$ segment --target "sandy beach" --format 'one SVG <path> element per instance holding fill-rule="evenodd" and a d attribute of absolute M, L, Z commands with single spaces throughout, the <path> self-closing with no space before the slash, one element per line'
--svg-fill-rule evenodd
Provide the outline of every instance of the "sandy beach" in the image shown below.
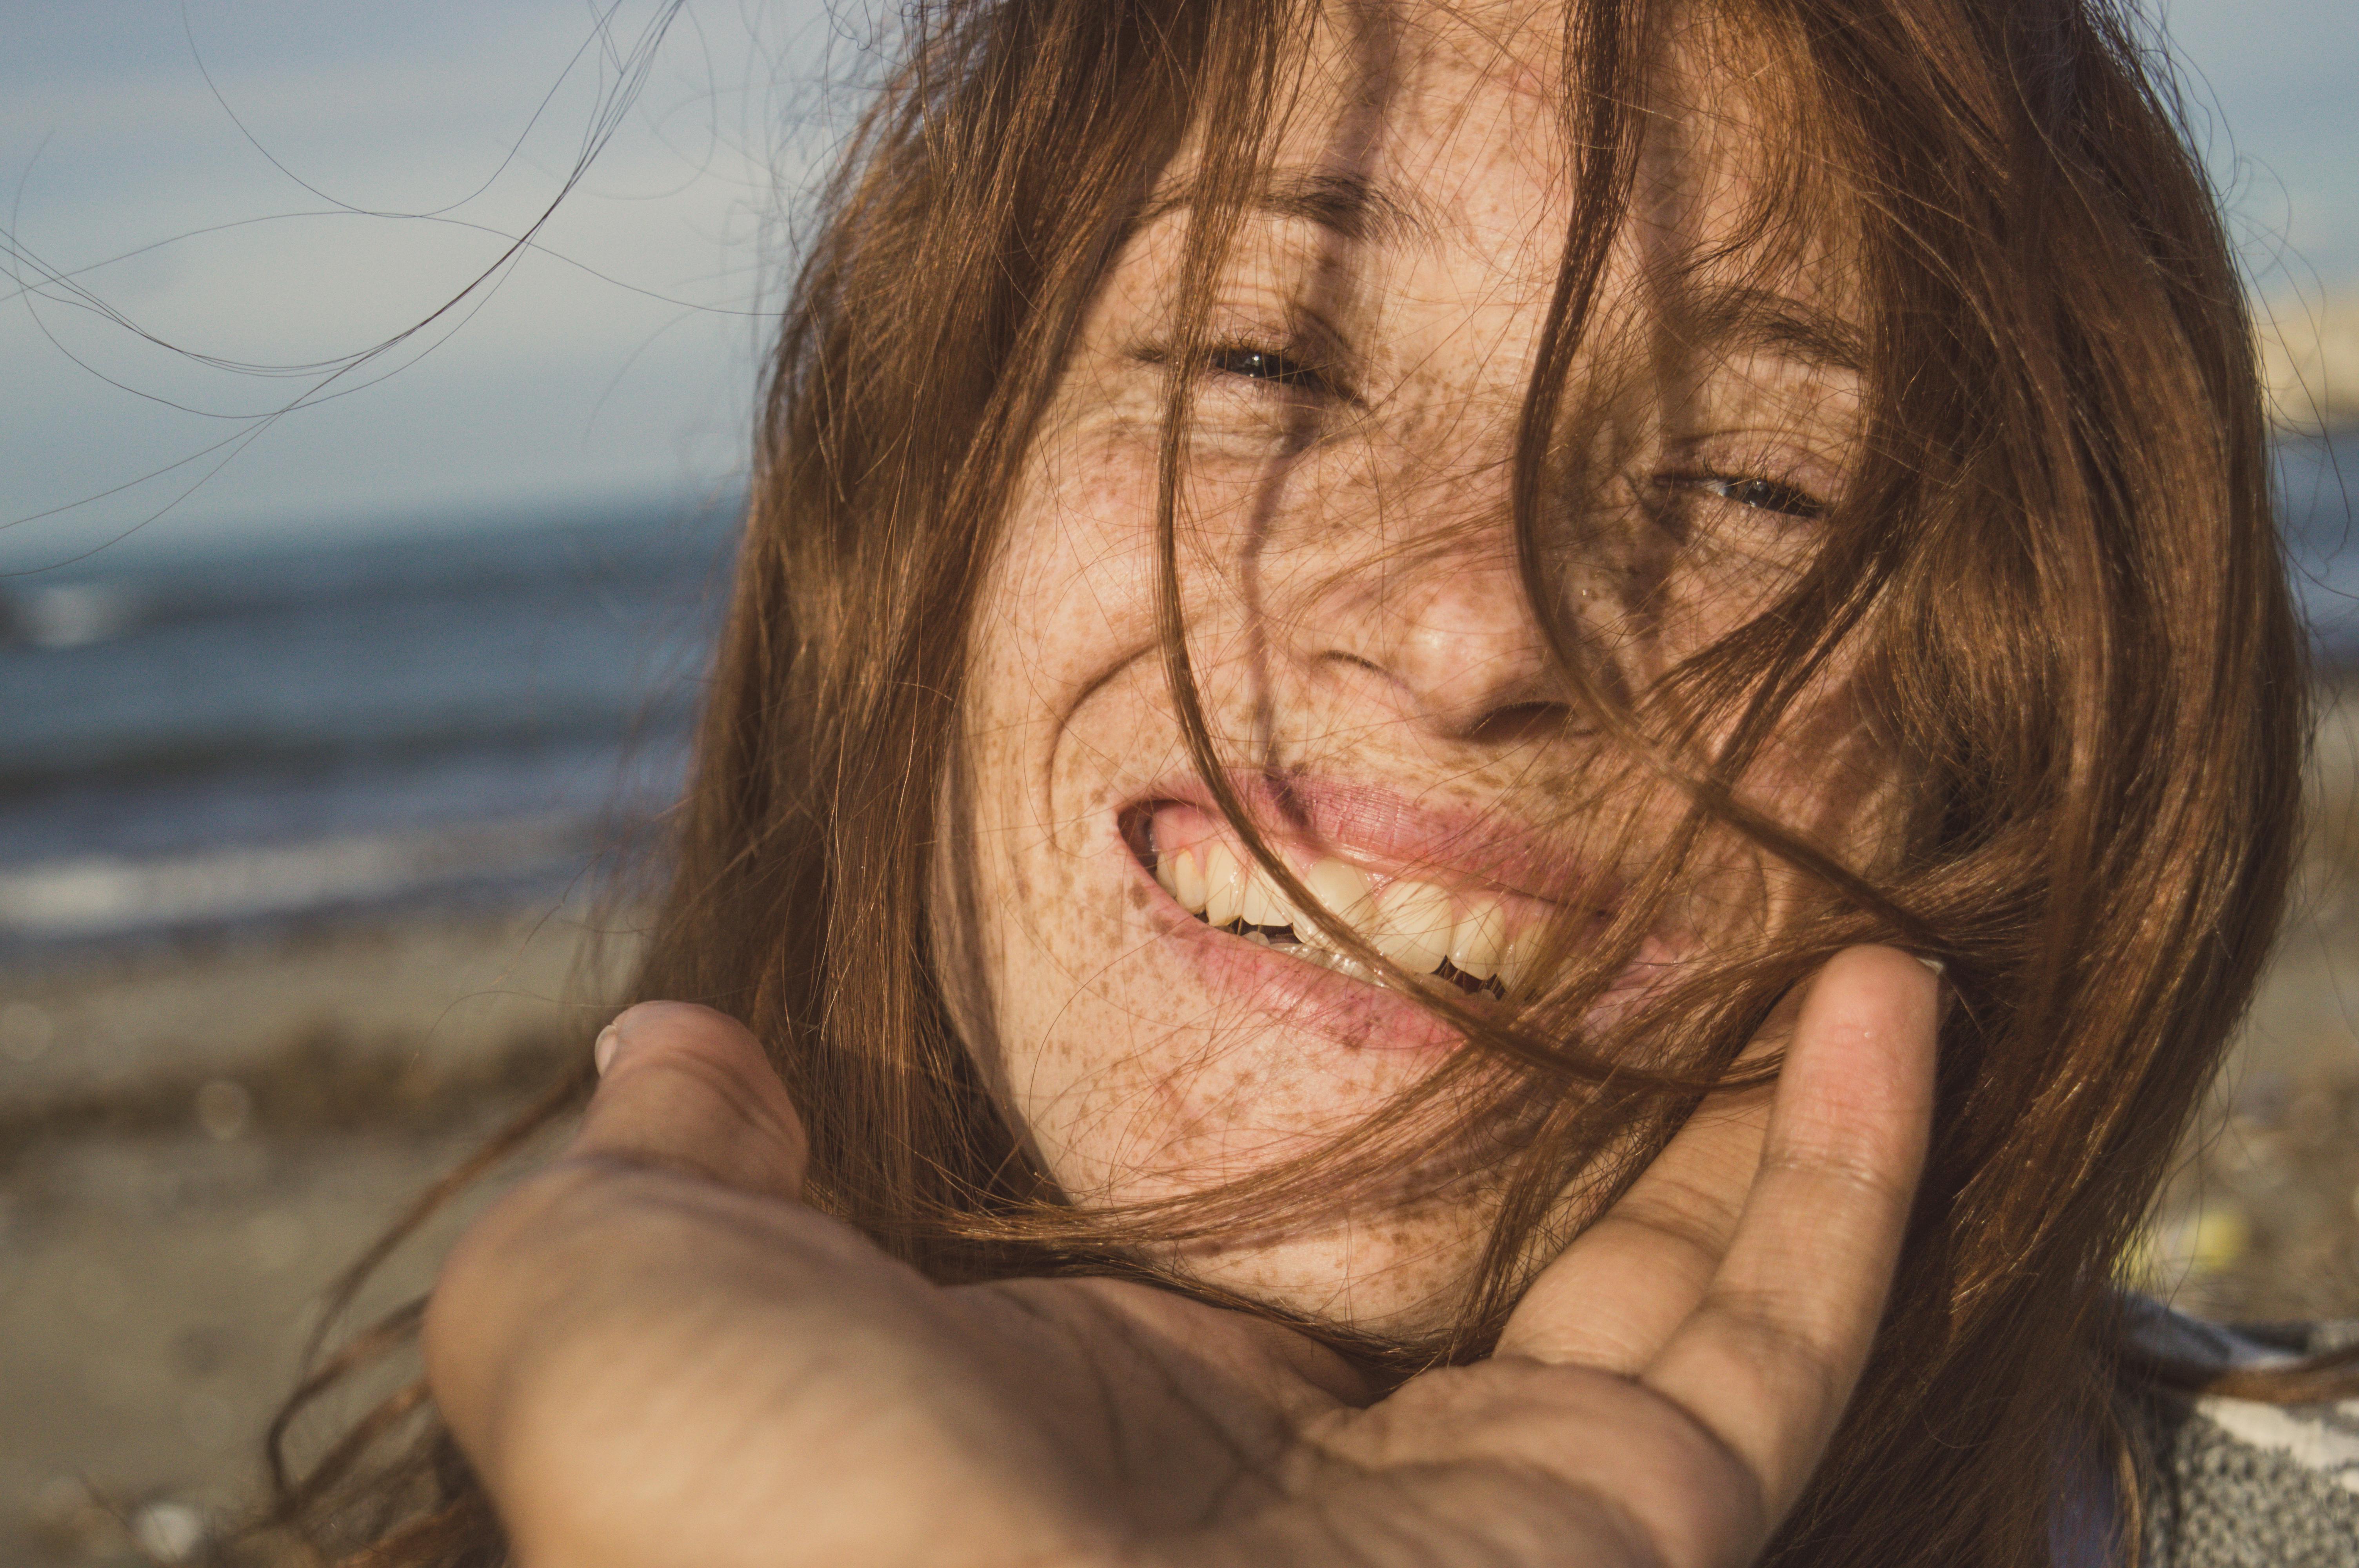
<path fill-rule="evenodd" d="M 2267 977 L 2154 1227 L 2144 1282 L 2190 1310 L 2226 1320 L 2359 1315 L 2359 685 L 2347 684 L 2323 708 L 2312 754 L 2309 820 L 2294 909 Z"/>
<path fill-rule="evenodd" d="M 630 941 L 570 916 L 413 916 L 0 973 L 0 1563 L 32 1565 L 203 1561 L 214 1532 L 257 1495 L 257 1434 L 288 1387 L 322 1284 L 405 1203 L 571 1062 L 603 1011 Z M 2204 1137 L 2191 1145 L 2144 1254 L 2127 1266 L 2184 1305 L 2223 1317 L 2359 1314 L 2359 692 L 2329 705 L 2320 745 L 2300 908 L 2238 1047 Z M 367 1303 L 386 1306 L 419 1288 L 443 1242 L 473 1206 L 462 1205 L 388 1268 Z"/>
<path fill-rule="evenodd" d="M 207 1538 L 259 1495 L 258 1434 L 288 1389 L 324 1284 L 415 1195 L 465 1156 L 520 1103 L 560 1076 L 606 1007 L 596 952 L 620 963 L 629 946 L 564 918 L 419 917 L 16 972 L 0 979 L 0 1564 L 201 1561 Z M 479 1195 L 396 1260 L 360 1306 L 363 1317 L 414 1294 Z"/>

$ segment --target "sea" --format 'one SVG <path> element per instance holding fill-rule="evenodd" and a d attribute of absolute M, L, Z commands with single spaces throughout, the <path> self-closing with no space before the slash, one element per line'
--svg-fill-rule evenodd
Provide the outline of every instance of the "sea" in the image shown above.
<path fill-rule="evenodd" d="M 677 797 L 699 686 L 726 594 L 737 507 L 725 501 L 440 521 L 227 547 L 187 540 L 101 552 L 68 567 L 0 578 L 0 963 L 104 948 L 173 944 L 413 910 L 515 910 L 592 894 L 616 851 Z M 2350 498 L 2359 488 L 2359 432 L 2288 440 L 2277 449 L 2288 554 L 2324 668 L 2359 674 L 2359 552 Z"/>
<path fill-rule="evenodd" d="M 67 567 L 0 578 L 0 963 L 90 947 L 162 943 L 418 908 L 508 910 L 593 895 L 602 867 L 678 795 L 700 681 L 725 599 L 736 504 L 577 508 L 411 524 L 224 546 L 143 538 Z"/>

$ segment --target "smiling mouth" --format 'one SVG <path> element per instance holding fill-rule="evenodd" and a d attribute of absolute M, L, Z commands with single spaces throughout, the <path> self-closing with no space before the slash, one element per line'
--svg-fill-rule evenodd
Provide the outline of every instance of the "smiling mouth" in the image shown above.
<path fill-rule="evenodd" d="M 1299 911 L 1266 871 L 1209 815 L 1190 806 L 1164 802 L 1143 812 L 1126 835 L 1135 857 L 1181 909 L 1213 929 L 1371 985 L 1396 983 L 1348 951 L 1338 927 L 1346 928 L 1401 970 L 1430 986 L 1450 988 L 1460 994 L 1505 1000 L 1525 978 L 1546 905 L 1489 892 L 1450 888 L 1410 877 L 1375 875 L 1332 853 L 1307 860 L 1277 847 L 1298 880 L 1317 902 L 1315 911 Z"/>

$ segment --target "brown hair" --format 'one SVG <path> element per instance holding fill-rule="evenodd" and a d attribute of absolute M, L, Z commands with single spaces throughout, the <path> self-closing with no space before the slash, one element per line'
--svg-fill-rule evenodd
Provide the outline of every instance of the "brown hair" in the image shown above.
<path fill-rule="evenodd" d="M 2212 199 L 2131 22 L 2097 0 L 1721 0 L 1700 12 L 1763 51 L 1792 177 L 1756 227 L 1798 234 L 1804 189 L 1833 200 L 1864 301 L 1867 421 L 1860 463 L 1813 558 L 1760 614 L 1640 695 L 1607 690 L 1565 615 L 1539 516 L 1581 400 L 1571 373 L 1639 170 L 1666 28 L 1701 8 L 1585 0 L 1568 9 L 1565 108 L 1577 203 L 1516 454 L 1519 558 L 1570 692 L 1637 758 L 1680 779 L 1689 819 L 1602 943 L 1503 1022 L 1464 1013 L 1466 1076 L 1498 1067 L 1472 1116 L 1545 1085 L 1544 1115 L 1503 1161 L 1490 1249 L 1457 1329 L 1441 1344 L 1354 1347 L 1404 1366 L 1481 1354 L 1577 1180 L 1595 1203 L 1639 1166 L 1792 985 L 1843 945 L 1892 939 L 1943 958 L 1951 980 L 1931 1158 L 1883 1336 L 1841 1433 L 1769 1559 L 1818 1565 L 2041 1563 L 2060 1455 L 2114 1425 L 2114 1263 L 2147 1209 L 2254 984 L 2283 904 L 2296 827 L 2306 675 L 2274 529 L 2250 330 Z M 942 970 L 942 804 L 954 781 L 965 643 L 1003 505 L 1093 291 L 1183 144 L 1200 163 L 1186 275 L 1200 304 L 1319 8 L 1273 0 L 937 0 L 910 13 L 901 63 L 848 147 L 796 287 L 767 383 L 751 515 L 637 996 L 696 1000 L 737 1015 L 765 1042 L 812 1134 L 811 1198 L 940 1279 L 1140 1267 L 1136 1241 L 1202 1231 L 1314 1195 L 1375 1133 L 1349 1133 L 1321 1157 L 1155 1212 L 1085 1213 L 1062 1205 L 986 1088 L 953 1023 Z M 298 1475 L 279 1463 L 279 1513 L 326 1552 L 381 1563 L 493 1563 L 504 1551 L 483 1492 L 413 1387 Z M 1905 818 L 1874 866 L 1849 865 L 1747 803 L 1748 769 L 1804 690 L 1840 666 L 1898 773 Z M 1690 859 L 1715 835 L 1749 843 L 1814 892 L 1757 942 L 1703 963 L 1610 1037 L 1585 1038 L 1582 1020 Z M 1175 585 L 1166 581 L 1166 648 L 1192 751 L 1217 791 L 1222 762 L 1193 700 Z M 414 1309 L 320 1367 L 274 1430 L 409 1331 Z M 1173 374 L 1160 526 L 1170 579 L 1187 375 Z M 579 1100 L 586 1070 L 530 1110 L 507 1145 Z"/>

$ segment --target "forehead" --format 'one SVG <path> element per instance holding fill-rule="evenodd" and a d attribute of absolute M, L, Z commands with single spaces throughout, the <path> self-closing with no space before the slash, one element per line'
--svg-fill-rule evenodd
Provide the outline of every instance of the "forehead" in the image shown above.
<path fill-rule="evenodd" d="M 1281 197 L 1308 187 L 1357 198 L 1362 236 L 1409 249 L 1476 252 L 1506 266 L 1555 254 L 1571 213 L 1560 92 L 1560 55 L 1533 5 L 1463 8 L 1437 5 L 1334 5 L 1321 10 L 1273 141 L 1274 192 Z"/>
<path fill-rule="evenodd" d="M 1316 248 L 1338 239 L 1359 250 L 1386 250 L 1413 266 L 1480 267 L 1495 289 L 1516 280 L 1547 297 L 1576 215 L 1567 98 L 1581 72 L 1566 53 L 1567 15 L 1561 3 L 1507 0 L 1490 4 L 1332 5 L 1321 10 L 1305 36 L 1249 208 L 1254 216 L 1295 227 Z M 1776 156 L 1794 140 L 1777 110 L 1770 52 L 1728 26 L 1699 16 L 1664 33 L 1648 74 L 1648 100 L 1636 121 L 1638 159 L 1627 211 L 1603 216 L 1616 229 L 1607 291 L 1629 296 L 1642 282 L 1659 308 L 1686 283 L 1723 297 L 1690 312 L 1712 321 L 1729 317 L 1725 287 L 1741 276 L 1752 296 L 1785 295 L 1834 319 L 1854 315 L 1835 204 L 1798 194 L 1792 164 Z M 1190 206 L 1202 148 L 1194 141 L 1161 182 L 1148 215 Z"/>

